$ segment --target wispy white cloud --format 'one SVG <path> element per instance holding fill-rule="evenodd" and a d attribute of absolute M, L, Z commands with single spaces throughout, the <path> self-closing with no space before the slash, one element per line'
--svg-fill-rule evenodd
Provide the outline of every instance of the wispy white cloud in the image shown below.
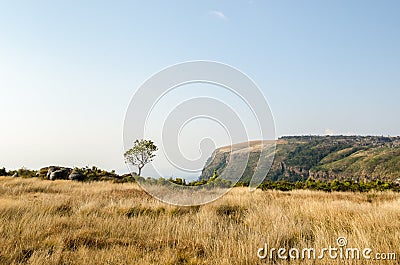
<path fill-rule="evenodd" d="M 349 136 L 358 135 L 354 132 L 350 132 L 352 131 L 344 133 L 339 133 L 332 129 L 326 128 L 324 132 L 325 135 L 333 136 L 334 135 L 340 135 Z"/>
<path fill-rule="evenodd" d="M 211 10 L 210 12 L 209 10 L 209 14 L 220 19 L 224 20 L 228 20 L 228 18 L 223 12 L 215 10 Z"/>
<path fill-rule="evenodd" d="M 331 129 L 327 128 L 325 130 L 325 135 L 334 135 L 335 133 L 335 131 Z"/>

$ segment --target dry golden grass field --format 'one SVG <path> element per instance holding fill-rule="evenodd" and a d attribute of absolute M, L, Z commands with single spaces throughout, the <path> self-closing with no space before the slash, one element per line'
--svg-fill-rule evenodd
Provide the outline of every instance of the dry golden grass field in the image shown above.
<path fill-rule="evenodd" d="M 370 248 L 376 253 L 400 253 L 400 195 L 392 192 L 352 193 L 328 193 L 302 190 L 289 192 L 267 191 L 258 190 L 252 193 L 245 188 L 236 188 L 220 199 L 204 206 L 184 208 L 167 205 L 152 198 L 134 184 L 116 184 L 105 182 L 81 183 L 61 180 L 52 182 L 43 180 L 0 177 L 0 264 L 213 264 L 274 264 L 269 258 L 262 260 L 257 257 L 257 251 L 266 244 L 272 248 L 322 248 L 337 245 L 337 237 L 344 237 L 348 240 L 347 247 Z M 274 256 L 275 264 L 399 264 L 399 257 L 391 261 L 373 260 L 349 260 L 331 259 L 327 256 L 323 259 L 300 259 L 282 260 Z"/>

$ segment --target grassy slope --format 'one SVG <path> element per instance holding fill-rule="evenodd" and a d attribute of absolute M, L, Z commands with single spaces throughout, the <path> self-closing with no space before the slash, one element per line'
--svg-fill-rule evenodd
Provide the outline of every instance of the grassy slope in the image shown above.
<path fill-rule="evenodd" d="M 36 179 L 27 179 L 0 177 L 0 264 L 28 263 L 33 264 L 267 264 L 256 257 L 257 249 L 267 244 L 272 247 L 313 247 L 318 248 L 335 246 L 337 237 L 346 236 L 350 247 L 368 247 L 381 252 L 397 252 L 400 241 L 400 194 L 391 192 L 361 194 L 351 193 L 329 193 L 306 191 L 283 192 L 258 190 L 250 194 L 245 188 L 236 188 L 219 200 L 201 207 L 181 208 L 166 205 L 150 197 L 134 184 L 113 184 L 106 182 L 82 183 L 58 180 L 53 182 Z M 375 261 L 360 261 L 352 264 L 379 264 Z M 338 264 L 336 260 L 324 260 L 323 264 Z M 313 262 L 300 261 L 304 264 L 313 264 Z M 289 264 L 301 264 L 295 261 Z"/>
<path fill-rule="evenodd" d="M 394 179 L 400 177 L 400 148 L 372 148 L 370 149 L 357 151 L 341 159 L 330 161 L 322 161 L 321 165 L 315 168 L 316 172 L 318 170 L 338 172 L 349 175 L 356 175 L 385 176 L 390 179 Z"/>

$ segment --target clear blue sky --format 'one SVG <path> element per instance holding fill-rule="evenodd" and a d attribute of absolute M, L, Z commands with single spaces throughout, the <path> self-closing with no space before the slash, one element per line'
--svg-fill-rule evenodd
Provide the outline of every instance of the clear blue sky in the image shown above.
<path fill-rule="evenodd" d="M 334 1 L 215 1 L 0 1 L 0 137 L 0 165 L 9 168 L 27 167 L 34 168 L 55 164 L 70 166 L 96 165 L 102 168 L 126 171 L 122 156 L 122 131 L 125 112 L 132 94 L 145 79 L 166 66 L 189 60 L 209 60 L 223 62 L 238 68 L 250 76 L 261 88 L 268 99 L 275 118 L 277 136 L 296 134 L 357 134 L 400 135 L 400 1 L 354 1 L 350 0 Z"/>

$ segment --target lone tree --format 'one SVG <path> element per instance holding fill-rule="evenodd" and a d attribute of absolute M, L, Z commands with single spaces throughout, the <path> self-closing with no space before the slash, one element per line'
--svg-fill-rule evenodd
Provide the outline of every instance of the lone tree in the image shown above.
<path fill-rule="evenodd" d="M 134 166 L 138 166 L 138 174 L 140 177 L 142 168 L 148 163 L 152 161 L 155 156 L 155 154 L 154 154 L 158 149 L 156 145 L 150 140 L 146 140 L 142 139 L 140 140 L 136 140 L 134 143 L 133 147 L 124 153 L 124 155 L 126 162 L 130 163 Z"/>

